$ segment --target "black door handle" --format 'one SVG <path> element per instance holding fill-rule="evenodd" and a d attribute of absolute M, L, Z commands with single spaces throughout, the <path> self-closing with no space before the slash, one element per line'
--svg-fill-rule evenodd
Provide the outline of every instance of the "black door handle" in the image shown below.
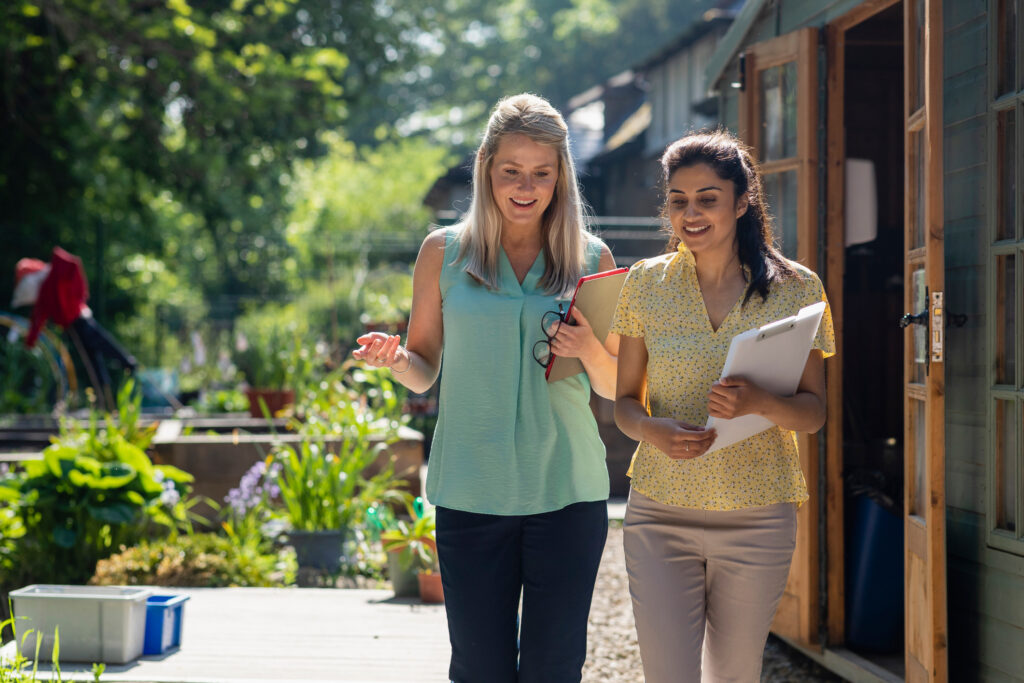
<path fill-rule="evenodd" d="M 923 326 L 927 325 L 928 317 L 928 311 L 924 310 L 917 314 L 913 314 L 907 313 L 903 315 L 898 324 L 901 329 L 907 327 L 912 324 L 922 325 Z"/>

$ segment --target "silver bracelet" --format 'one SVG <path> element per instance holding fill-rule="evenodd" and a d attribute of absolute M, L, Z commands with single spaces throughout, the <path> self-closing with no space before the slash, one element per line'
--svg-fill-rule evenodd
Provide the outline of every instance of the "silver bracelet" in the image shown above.
<path fill-rule="evenodd" d="M 389 367 L 393 374 L 403 374 L 411 369 L 412 365 L 412 358 L 407 349 L 407 357 L 409 361 L 409 365 L 405 370 L 401 371 L 396 370 L 394 366 Z"/>

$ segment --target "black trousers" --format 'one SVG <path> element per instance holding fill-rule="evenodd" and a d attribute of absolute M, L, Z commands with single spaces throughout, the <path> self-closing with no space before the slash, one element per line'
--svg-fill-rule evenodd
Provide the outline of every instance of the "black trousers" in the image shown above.
<path fill-rule="evenodd" d="M 609 527 L 606 501 L 576 503 L 554 512 L 523 516 L 500 516 L 471 513 L 438 507 L 436 535 L 452 651 L 449 676 L 456 683 L 578 683 L 586 655 L 587 623 L 595 581 Z M 521 625 L 519 621 L 520 594 L 522 598 Z"/>
<path fill-rule="evenodd" d="M 87 355 L 90 363 L 97 374 L 97 379 L 102 387 L 111 387 L 112 383 L 105 360 L 110 359 L 114 361 L 129 373 L 134 373 L 137 366 L 135 358 L 122 347 L 111 334 L 90 316 L 81 316 L 72 322 L 69 332 L 73 335 L 77 336 L 82 348 Z"/>

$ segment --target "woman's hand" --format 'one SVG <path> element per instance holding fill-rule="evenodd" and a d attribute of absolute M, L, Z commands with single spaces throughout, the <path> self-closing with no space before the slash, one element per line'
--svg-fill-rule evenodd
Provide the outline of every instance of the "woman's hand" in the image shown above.
<path fill-rule="evenodd" d="M 708 396 L 708 414 L 717 418 L 730 419 L 752 413 L 761 414 L 767 392 L 755 384 L 743 378 L 737 377 L 726 377 L 714 383 Z"/>
<path fill-rule="evenodd" d="M 411 358 L 405 348 L 400 345 L 400 335 L 389 335 L 379 332 L 370 332 L 357 338 L 357 342 L 362 345 L 352 352 L 353 357 L 363 361 L 373 367 L 387 367 L 396 372 L 405 372 L 411 366 Z"/>
<path fill-rule="evenodd" d="M 550 334 L 557 325 L 558 330 L 556 335 L 550 339 L 550 347 L 553 353 L 561 357 L 589 358 L 594 354 L 603 351 L 603 347 L 596 337 L 590 324 L 580 311 L 574 308 L 570 313 L 572 320 L 567 320 L 560 325 L 556 323 L 545 332 Z"/>
<path fill-rule="evenodd" d="M 714 429 L 709 430 L 677 420 L 670 418 L 648 418 L 642 422 L 642 431 L 641 440 L 651 444 L 673 459 L 691 459 L 703 455 L 712 445 L 716 437 L 716 433 Z"/>

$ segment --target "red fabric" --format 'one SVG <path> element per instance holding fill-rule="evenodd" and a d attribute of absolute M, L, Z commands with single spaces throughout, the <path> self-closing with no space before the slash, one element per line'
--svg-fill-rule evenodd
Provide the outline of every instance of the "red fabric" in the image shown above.
<path fill-rule="evenodd" d="M 53 248 L 50 273 L 42 283 L 37 301 L 33 309 L 31 327 L 25 343 L 31 348 L 37 340 L 45 323 L 50 320 L 65 329 L 80 316 L 88 297 L 88 288 L 81 260 L 57 246 Z"/>

